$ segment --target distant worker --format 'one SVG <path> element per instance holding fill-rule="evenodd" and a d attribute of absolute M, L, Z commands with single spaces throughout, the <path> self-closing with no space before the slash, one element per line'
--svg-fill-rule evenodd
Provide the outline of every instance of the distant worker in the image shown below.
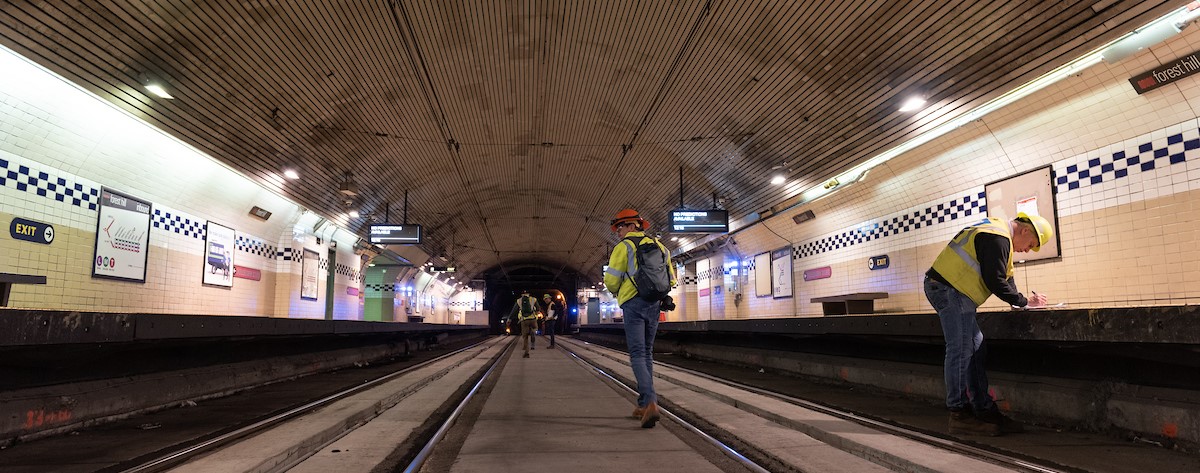
<path fill-rule="evenodd" d="M 1029 299 L 1017 290 L 1013 276 L 1013 252 L 1037 251 L 1053 237 L 1053 230 L 1046 218 L 1021 212 L 1012 221 L 988 218 L 959 232 L 935 260 L 924 281 L 924 292 L 939 316 L 945 339 L 944 375 L 947 393 L 946 403 L 950 411 L 949 432 L 957 434 L 997 435 L 1024 431 L 1022 424 L 1001 414 L 991 395 L 985 371 L 986 345 L 976 319 L 976 310 L 993 294 L 1016 308 L 1045 306 L 1047 296 L 1034 292 Z"/>
<path fill-rule="evenodd" d="M 675 275 L 668 251 L 658 240 L 644 235 L 649 223 L 633 209 L 626 209 L 619 212 L 610 223 L 612 229 L 621 239 L 613 250 L 604 277 L 605 288 L 616 297 L 623 312 L 623 320 L 632 371 L 638 385 L 637 407 L 633 412 L 633 417 L 638 418 L 643 428 L 652 428 L 660 417 L 656 393 L 653 386 L 653 345 L 659 320 L 660 302 L 675 284 Z"/>
<path fill-rule="evenodd" d="M 545 313 L 544 326 L 544 333 L 548 335 L 549 339 L 549 348 L 553 348 L 556 346 L 555 341 L 555 334 L 559 317 L 563 312 L 563 304 L 555 299 L 549 294 L 543 294 L 543 300 Z"/>
<path fill-rule="evenodd" d="M 520 334 L 522 341 L 524 353 L 523 358 L 530 358 L 530 349 L 533 349 L 533 337 L 536 330 L 537 316 L 539 313 L 537 300 L 529 294 L 529 290 L 522 290 L 521 295 L 510 312 L 509 316 L 510 320 L 519 320 L 520 326 Z"/>

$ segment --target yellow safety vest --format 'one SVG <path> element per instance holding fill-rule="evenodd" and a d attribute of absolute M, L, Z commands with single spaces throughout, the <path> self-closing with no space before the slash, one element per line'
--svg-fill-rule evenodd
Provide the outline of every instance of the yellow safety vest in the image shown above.
<path fill-rule="evenodd" d="M 606 289 L 617 297 L 619 306 L 637 295 L 637 290 L 630 279 L 632 274 L 636 272 L 637 268 L 634 245 L 627 240 L 621 240 L 611 253 L 607 269 L 604 275 L 604 282 Z M 667 266 L 670 276 L 671 286 L 676 286 L 676 274 L 669 252 L 661 242 L 646 236 L 644 232 L 632 231 L 626 234 L 626 238 L 635 239 L 639 245 L 652 241 L 656 242 L 667 257 Z"/>
<path fill-rule="evenodd" d="M 932 268 L 957 290 L 972 299 L 979 307 L 993 294 L 987 287 L 982 276 L 975 245 L 975 236 L 981 233 L 997 234 L 1009 240 L 1009 257 L 1006 263 L 1006 278 L 1013 277 L 1012 246 L 1012 238 L 1008 223 L 1000 219 L 987 218 L 981 222 L 963 229 L 952 239 L 935 260 Z"/>
<path fill-rule="evenodd" d="M 523 296 L 517 300 L 517 311 L 521 321 L 536 319 L 539 308 L 537 300 L 531 296 Z M 531 313 L 525 314 L 520 308 L 521 300 L 526 298 L 529 299 L 529 305 L 531 308 Z"/>

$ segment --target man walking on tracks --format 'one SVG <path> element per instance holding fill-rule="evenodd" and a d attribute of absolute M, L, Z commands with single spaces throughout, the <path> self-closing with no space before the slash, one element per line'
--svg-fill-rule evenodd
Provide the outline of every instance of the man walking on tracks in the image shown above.
<path fill-rule="evenodd" d="M 637 382 L 638 400 L 633 416 L 639 419 L 642 428 L 652 428 L 660 417 L 656 393 L 653 387 L 653 345 L 659 320 L 660 301 L 666 296 L 675 284 L 675 275 L 668 251 L 658 240 L 644 235 L 649 222 L 640 217 L 636 210 L 626 209 L 619 212 L 610 223 L 613 231 L 618 233 L 621 239 L 613 250 L 604 277 L 605 288 L 616 297 L 623 312 L 623 320 L 632 371 Z"/>
<path fill-rule="evenodd" d="M 1013 277 L 1013 252 L 1037 251 L 1053 237 L 1053 228 L 1044 217 L 1020 213 L 1012 221 L 990 218 L 961 230 L 938 256 L 924 278 L 924 290 L 929 301 L 938 314 L 946 341 L 944 372 L 947 394 L 947 406 L 950 410 L 949 431 L 956 434 L 996 435 L 1023 431 L 1021 424 L 1001 414 L 990 393 L 985 370 L 986 345 L 976 319 L 976 310 L 993 294 L 1015 307 L 1036 307 L 1046 305 L 1046 296 L 1034 293 L 1028 299 L 1017 290 Z"/>
<path fill-rule="evenodd" d="M 513 319 L 519 316 L 522 342 L 524 353 L 523 358 L 530 358 L 529 352 L 532 347 L 532 340 L 536 331 L 538 308 L 538 303 L 536 299 L 529 295 L 529 290 L 522 290 L 521 295 L 509 314 L 509 318 Z"/>

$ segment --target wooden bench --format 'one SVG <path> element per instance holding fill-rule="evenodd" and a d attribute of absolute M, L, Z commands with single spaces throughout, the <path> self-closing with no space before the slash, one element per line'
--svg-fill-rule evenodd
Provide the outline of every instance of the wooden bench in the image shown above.
<path fill-rule="evenodd" d="M 820 302 L 822 305 L 824 315 L 869 314 L 874 313 L 873 306 L 874 299 L 883 299 L 888 298 L 889 293 L 883 292 L 874 292 L 872 293 L 855 293 L 842 295 L 813 298 L 810 301 L 814 303 Z"/>
<path fill-rule="evenodd" d="M 11 289 L 13 284 L 46 284 L 46 276 L 0 273 L 0 307 L 8 305 Z"/>

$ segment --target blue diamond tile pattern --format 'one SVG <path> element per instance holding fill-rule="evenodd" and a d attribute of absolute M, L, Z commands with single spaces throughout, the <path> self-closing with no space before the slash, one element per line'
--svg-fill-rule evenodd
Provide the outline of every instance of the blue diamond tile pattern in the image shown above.
<path fill-rule="evenodd" d="M 1084 155 L 1076 162 L 1054 164 L 1056 193 L 1062 194 L 1093 185 L 1119 180 L 1137 173 L 1150 171 L 1200 158 L 1200 130 L 1190 129 L 1183 133 L 1178 133 L 1115 152 L 1095 152 Z"/>
<path fill-rule="evenodd" d="M 207 224 L 207 221 L 193 220 L 189 218 L 178 215 L 174 215 L 168 211 L 157 208 L 155 208 L 151 219 L 153 227 L 168 232 L 172 232 L 195 238 L 204 238 Z"/>
<path fill-rule="evenodd" d="M 5 159 L 0 159 L 0 186 L 8 187 L 56 201 L 93 211 L 97 210 L 99 198 L 100 189 L 41 171 L 34 170 L 26 166 L 17 164 Z"/>
<path fill-rule="evenodd" d="M 276 247 L 267 244 L 261 240 L 237 234 L 235 244 L 237 250 L 267 258 L 274 259 L 276 254 Z"/>
<path fill-rule="evenodd" d="M 986 215 L 986 202 L 984 192 L 970 194 L 918 210 L 878 221 L 868 222 L 856 228 L 798 245 L 793 248 L 793 259 L 799 259 L 849 247 L 858 244 L 876 240 L 974 215 Z"/>

